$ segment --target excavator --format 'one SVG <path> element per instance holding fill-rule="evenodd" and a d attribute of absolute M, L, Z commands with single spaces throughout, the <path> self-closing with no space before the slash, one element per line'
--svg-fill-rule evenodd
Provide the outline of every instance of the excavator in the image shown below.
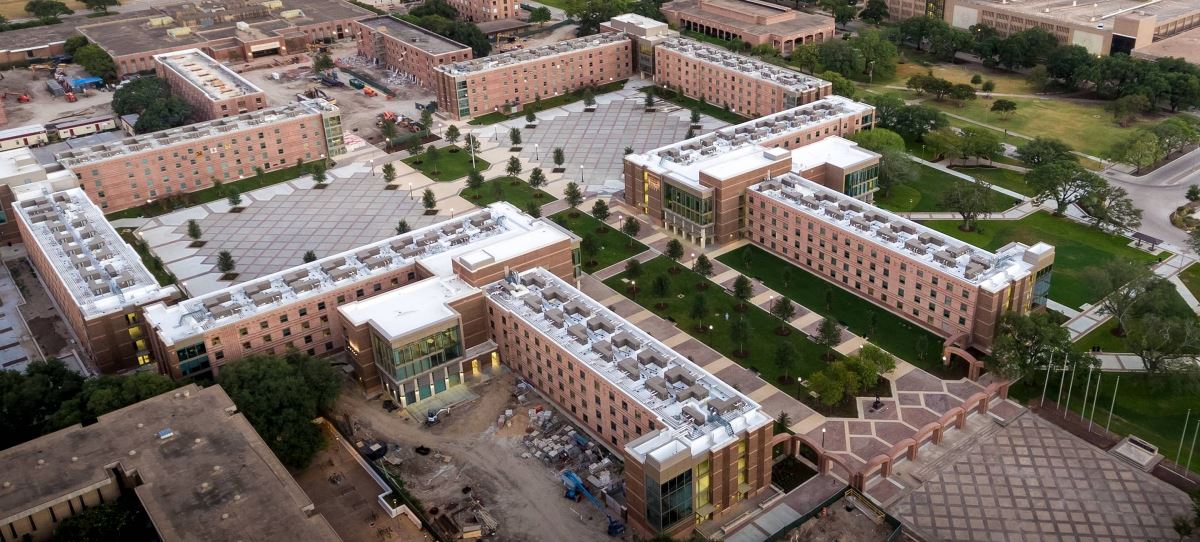
<path fill-rule="evenodd" d="M 611 537 L 620 536 L 627 529 L 625 525 L 610 515 L 604 505 L 589 492 L 583 482 L 576 473 L 569 469 L 563 471 L 561 476 L 567 489 L 564 497 L 578 503 L 584 496 L 598 509 L 604 514 L 608 521 L 607 534 Z"/>

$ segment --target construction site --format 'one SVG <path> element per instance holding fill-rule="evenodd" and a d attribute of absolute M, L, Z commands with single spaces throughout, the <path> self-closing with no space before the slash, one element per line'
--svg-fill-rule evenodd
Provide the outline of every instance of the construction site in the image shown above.
<path fill-rule="evenodd" d="M 353 431 L 350 440 L 379 443 L 386 451 L 377 463 L 421 504 L 426 518 L 441 540 L 485 538 L 500 541 L 546 542 L 608 540 L 610 525 L 620 522 L 623 488 L 620 460 L 581 432 L 566 417 L 501 366 L 491 378 L 461 389 L 434 405 L 418 403 L 402 410 L 378 400 L 365 400 L 357 390 L 347 389 L 338 401 L 336 417 Z"/>
<path fill-rule="evenodd" d="M 113 114 L 111 108 L 112 92 L 96 83 L 78 64 L 48 63 L 44 64 L 34 64 L 27 68 L 11 68 L 0 73 L 0 91 L 7 120 L 6 126 L 13 127 L 35 124 L 52 124 L 65 121 Z"/>

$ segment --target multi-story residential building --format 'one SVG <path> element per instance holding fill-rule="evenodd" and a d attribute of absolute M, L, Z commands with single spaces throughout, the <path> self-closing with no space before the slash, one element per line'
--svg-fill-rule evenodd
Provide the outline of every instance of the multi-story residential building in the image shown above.
<path fill-rule="evenodd" d="M 0 464 L 5 465 L 4 487 L 0 494 L 0 540 L 40 542 L 53 539 L 59 523 L 96 506 L 126 498 L 142 506 L 159 538 L 165 542 L 192 540 L 228 540 L 337 542 L 341 539 L 219 385 L 202 388 L 193 383 L 99 417 L 96 422 L 85 426 L 77 424 L 0 452 Z"/>
<path fill-rule="evenodd" d="M 1200 4 L 1187 0 L 1163 0 L 1151 2 L 1132 0 L 1106 0 L 1099 2 L 1067 2 L 1060 0 L 887 0 L 889 15 L 893 20 L 925 15 L 944 20 L 955 27 L 967 29 L 976 24 L 991 27 L 1004 37 L 1029 28 L 1039 27 L 1055 35 L 1062 44 L 1080 45 L 1096 56 L 1130 52 L 1196 27 L 1200 27 Z"/>
<path fill-rule="evenodd" d="M 686 535 L 699 523 L 715 517 L 770 486 L 772 421 L 752 400 L 550 272 L 535 270 L 509 276 L 486 287 L 488 330 L 506 364 L 573 419 L 596 440 L 623 455 L 628 517 L 641 534 Z"/>
<path fill-rule="evenodd" d="M 167 82 L 172 93 L 182 98 L 192 106 L 194 120 L 201 121 L 222 118 L 263 109 L 267 106 L 267 96 L 262 90 L 222 64 L 197 49 L 189 49 L 154 56 L 157 76 Z"/>
<path fill-rule="evenodd" d="M 19 148 L 0 152 L 0 243 L 12 244 L 21 242 L 21 234 L 11 206 L 14 201 L 42 194 L 43 189 L 52 192 L 78 187 L 77 177 L 69 171 L 63 170 L 48 172 L 45 167 L 41 166 L 37 157 L 30 148 Z"/>
<path fill-rule="evenodd" d="M 646 78 L 652 78 L 655 72 L 654 65 L 655 47 L 660 43 L 673 37 L 678 37 L 678 32 L 671 30 L 666 23 L 640 15 L 630 13 L 617 16 L 604 23 L 600 23 L 600 31 L 605 32 L 624 32 L 634 43 L 635 70 Z"/>
<path fill-rule="evenodd" d="M 458 11 L 460 18 L 476 23 L 507 19 L 516 19 L 520 13 L 519 3 L 515 0 L 447 0 L 447 3 Z"/>
<path fill-rule="evenodd" d="M 315 99 L 127 138 L 120 141 L 75 149 L 59 153 L 56 160 L 79 177 L 81 188 L 89 192 L 103 210 L 109 213 L 175 194 L 195 191 L 211 186 L 214 180 L 225 182 L 235 181 L 255 174 L 255 168 L 270 170 L 342 154 L 345 150 L 339 109 L 323 100 Z"/>
<path fill-rule="evenodd" d="M 831 97 L 650 151 L 626 155 L 624 163 L 625 201 L 674 233 L 703 247 L 711 243 L 723 243 L 737 238 L 744 226 L 745 188 L 764 179 L 799 169 L 821 177 L 822 182 L 835 189 L 865 200 L 871 200 L 876 187 L 878 155 L 858 148 L 846 140 L 809 150 L 805 148 L 828 138 L 856 133 L 874 125 L 874 107 L 837 96 Z"/>
<path fill-rule="evenodd" d="M 711 45 L 684 38 L 664 40 L 655 47 L 654 80 L 658 85 L 680 91 L 687 96 L 726 108 L 747 118 L 756 118 L 815 101 L 830 95 L 832 91 L 831 83 L 790 69 L 770 64 Z"/>
<path fill-rule="evenodd" d="M 154 55 L 195 48 L 221 62 L 248 62 L 264 56 L 303 55 L 310 43 L 344 39 L 350 36 L 352 21 L 373 16 L 371 12 L 339 0 L 276 0 L 261 2 L 249 2 L 241 0 L 215 0 L 204 2 L 189 2 L 158 6 L 128 14 L 114 20 L 79 26 L 78 31 L 105 50 L 113 59 L 119 76 L 155 70 Z"/>
<path fill-rule="evenodd" d="M 437 87 L 435 68 L 446 64 L 470 60 L 473 55 L 471 48 L 407 22 L 387 15 L 353 22 L 353 32 L 357 40 L 359 54 L 390 69 L 412 75 L 420 86 L 431 89 Z"/>
<path fill-rule="evenodd" d="M 768 45 L 784 55 L 790 55 L 797 45 L 819 43 L 833 39 L 835 35 L 835 20 L 829 16 L 798 11 L 785 6 L 760 0 L 673 0 L 662 5 L 660 9 L 663 15 L 672 26 L 682 31 L 696 32 L 724 40 L 746 42 L 753 46 Z"/>
<path fill-rule="evenodd" d="M 77 188 L 67 190 L 46 195 L 32 194 L 14 205 L 15 218 L 30 260 L 82 351 L 99 371 L 109 373 L 134 368 L 151 363 L 148 329 L 141 316 L 144 305 L 179 297 L 175 287 L 161 287 L 144 265 L 135 250 L 125 243 L 83 191 Z"/>
<path fill-rule="evenodd" d="M 426 386 L 435 370 L 443 384 L 450 364 L 475 366 L 491 352 L 477 315 L 483 299 L 470 292 L 501 277 L 505 270 L 544 267 L 567 278 L 575 274 L 575 249 L 579 240 L 548 220 L 531 218 L 502 202 L 443 222 L 171 305 L 157 304 L 146 308 L 145 317 L 153 331 L 152 348 L 163 372 L 177 378 L 218 371 L 221 365 L 254 354 L 282 354 L 291 348 L 317 356 L 347 352 L 357 379 L 368 395 L 385 391 L 403 405 L 446 389 L 440 384 Z M 411 337 L 423 333 L 423 337 L 433 336 L 440 348 L 412 358 L 395 357 L 382 376 L 374 352 L 383 352 L 383 344 L 396 345 L 397 356 L 412 356 L 423 347 L 403 348 Z M 461 323 L 453 333 L 423 332 L 447 321 L 434 315 L 462 314 Z M 427 318 L 430 325 L 412 327 L 421 318 Z"/>
<path fill-rule="evenodd" d="M 596 86 L 626 79 L 633 73 L 632 42 L 625 33 L 606 32 L 599 34 L 521 50 L 436 67 L 438 108 L 452 118 L 464 119 L 493 112 L 509 112 L 542 98 L 549 98 L 589 86 Z"/>
<path fill-rule="evenodd" d="M 1042 242 L 1029 246 L 1013 242 L 992 253 L 970 245 L 929 228 L 877 208 L 791 173 L 754 185 L 747 191 L 746 236 L 755 244 L 828 281 L 947 339 L 948 343 L 985 352 L 991 351 L 1000 316 L 1006 312 L 1025 313 L 1038 306 L 1046 306 L 1055 248 Z"/>

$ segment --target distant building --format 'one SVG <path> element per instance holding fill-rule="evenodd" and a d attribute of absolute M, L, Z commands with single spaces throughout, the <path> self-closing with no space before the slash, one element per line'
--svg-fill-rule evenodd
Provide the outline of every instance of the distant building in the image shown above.
<path fill-rule="evenodd" d="M 78 181 L 73 173 L 61 170 L 50 172 L 40 164 L 33 148 L 19 148 L 0 152 L 0 243 L 8 245 L 21 242 L 21 236 L 12 203 L 30 194 L 39 194 L 43 190 L 56 191 L 77 187 Z"/>
<path fill-rule="evenodd" d="M 489 113 L 519 111 L 524 105 L 590 86 L 597 86 L 626 79 L 633 73 L 632 42 L 625 33 L 602 33 L 551 44 L 436 67 L 438 105 L 440 110 L 454 119 L 464 119 Z"/>
<path fill-rule="evenodd" d="M 624 32 L 634 43 L 634 50 L 635 68 L 643 77 L 652 78 L 655 72 L 654 63 L 656 46 L 669 38 L 678 37 L 678 32 L 671 30 L 666 23 L 640 15 L 630 13 L 617 16 L 604 23 L 600 23 L 600 31 L 605 32 Z"/>
<path fill-rule="evenodd" d="M 353 32 L 357 40 L 359 54 L 388 69 L 411 75 L 420 86 L 431 89 L 436 88 L 437 82 L 435 70 L 438 66 L 471 59 L 473 55 L 471 48 L 407 22 L 390 16 L 382 16 L 353 22 Z"/>
<path fill-rule="evenodd" d="M 216 180 L 230 182 L 254 175 L 256 167 L 268 171 L 342 154 L 345 150 L 339 109 L 322 100 L 313 99 L 137 136 L 113 142 L 61 152 L 56 157 L 59 164 L 78 175 L 82 188 L 90 193 L 106 214 L 166 197 L 207 188 Z"/>
<path fill-rule="evenodd" d="M 866 201 L 870 201 L 877 186 L 879 156 L 837 136 L 846 136 L 871 127 L 874 121 L 874 107 L 838 96 L 831 97 L 650 151 L 626 155 L 624 159 L 625 201 L 674 233 L 702 247 L 715 243 L 726 243 L 739 237 L 745 225 L 745 189 L 763 179 L 794 171 L 812 174 L 827 186 Z"/>
<path fill-rule="evenodd" d="M 197 122 L 232 116 L 267 108 L 267 98 L 264 92 L 246 79 L 197 49 L 189 49 L 181 51 L 161 54 L 154 57 L 157 75 L 167 83 L 173 94 L 180 97 L 192 106 L 193 117 Z"/>
<path fill-rule="evenodd" d="M 767 63 L 708 44 L 685 38 L 673 38 L 661 42 L 655 47 L 654 80 L 657 85 L 680 91 L 685 95 L 732 111 L 747 118 L 756 118 L 809 103 L 832 94 L 832 83 L 787 68 Z"/>
<path fill-rule="evenodd" d="M 515 0 L 447 0 L 447 4 L 455 8 L 462 19 L 476 23 L 507 19 L 516 19 L 520 14 L 519 3 Z"/>
<path fill-rule="evenodd" d="M 98 422 L 87 426 L 75 425 L 0 452 L 0 463 L 5 466 L 0 501 L 1 540 L 40 542 L 51 539 L 58 522 L 120 498 L 133 498 L 144 508 L 159 537 L 165 542 L 200 540 L 242 540 L 290 542 L 337 542 L 341 539 L 219 385 L 205 388 L 192 384 L 98 417 Z"/>
<path fill-rule="evenodd" d="M 1134 50 L 1132 56 L 1148 60 L 1155 60 L 1163 58 L 1180 58 L 1196 66 L 1200 66 L 1200 26 Z"/>
<path fill-rule="evenodd" d="M 820 43 L 833 39 L 835 35 L 835 23 L 833 18 L 825 15 L 802 12 L 778 4 L 760 0 L 673 0 L 662 5 L 660 9 L 667 21 L 679 30 L 699 33 L 725 40 L 746 42 L 753 46 L 768 45 L 784 55 L 790 55 L 797 45 Z"/>

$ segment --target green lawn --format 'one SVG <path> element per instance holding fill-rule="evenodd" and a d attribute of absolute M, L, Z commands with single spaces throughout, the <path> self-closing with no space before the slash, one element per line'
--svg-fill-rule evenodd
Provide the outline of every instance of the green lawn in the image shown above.
<path fill-rule="evenodd" d="M 159 258 L 152 254 L 144 242 L 136 238 L 134 234 L 134 230 L 130 228 L 122 228 L 117 231 L 122 239 L 128 244 L 133 247 L 138 254 L 146 268 L 150 271 L 160 285 L 166 286 L 176 283 L 175 276 L 168 270 Z"/>
<path fill-rule="evenodd" d="M 460 195 L 469 201 L 481 207 L 497 201 L 506 201 L 523 210 L 527 208 L 529 202 L 535 202 L 540 206 L 557 200 L 553 196 L 539 189 L 532 188 L 527 182 L 516 177 L 505 176 L 485 182 L 482 188 L 477 191 L 470 188 L 463 189 Z"/>
<path fill-rule="evenodd" d="M 1064 218 L 1057 218 L 1046 212 L 1038 212 L 1017 221 L 982 220 L 976 232 L 963 232 L 958 229 L 959 221 L 927 221 L 926 225 L 986 250 L 996 250 L 1010 242 L 1017 241 L 1030 245 L 1042 240 L 1056 247 L 1050 296 L 1053 300 L 1074 308 L 1097 301 L 1107 292 L 1094 292 L 1083 275 L 1086 269 L 1103 265 L 1108 260 L 1119 257 L 1150 264 L 1157 261 L 1157 257 L 1127 246 L 1128 240 Z"/>
<path fill-rule="evenodd" d="M 955 167 L 954 169 L 961 172 L 994 185 L 1014 191 L 1027 196 L 1034 196 L 1034 190 L 1026 183 L 1024 174 L 1012 170 L 990 167 Z"/>
<path fill-rule="evenodd" d="M 722 255 L 716 259 L 744 274 L 761 281 L 767 286 L 803 306 L 824 316 L 831 316 L 848 327 L 852 331 L 899 357 L 936 374 L 944 370 L 938 360 L 943 339 L 846 290 L 824 280 L 756 246 L 748 245 Z"/>
<path fill-rule="evenodd" d="M 1126 345 L 1124 337 L 1119 337 L 1111 333 L 1117 327 L 1117 323 L 1116 319 L 1110 319 L 1076 341 L 1074 345 L 1077 350 L 1084 351 L 1089 351 L 1094 347 L 1098 347 L 1101 352 L 1118 353 L 1127 352 L 1130 350 Z"/>
<path fill-rule="evenodd" d="M 1094 423 L 1102 429 L 1109 420 L 1108 408 L 1112 405 L 1114 388 L 1116 389 L 1116 399 L 1110 430 L 1121 435 L 1135 435 L 1159 447 L 1159 452 L 1172 459 L 1176 458 L 1188 409 L 1192 410 L 1190 426 L 1193 431 L 1200 408 L 1200 383 L 1195 376 L 1168 375 L 1152 376 L 1136 373 L 1104 373 L 1101 379 L 1098 401 L 1089 400 L 1088 416 L 1092 414 L 1091 404 L 1095 403 Z M 1040 398 L 1046 375 L 1040 374 L 1011 386 L 1010 395 L 1023 402 Z M 1076 371 L 1071 397 L 1070 408 L 1077 413 L 1082 410 L 1084 393 L 1087 388 L 1087 371 Z M 1057 373 L 1050 377 L 1048 399 L 1054 399 L 1063 374 Z M 1182 450 L 1182 462 L 1187 463 L 1191 438 L 1190 431 Z M 1096 376 L 1093 372 L 1090 397 L 1094 397 Z M 1193 461 L 1192 469 L 1200 473 L 1200 461 Z M 1063 401 L 1067 395 L 1064 386 Z"/>
<path fill-rule="evenodd" d="M 584 88 L 556 96 L 545 97 L 535 102 L 527 103 L 518 111 L 513 111 L 509 114 L 498 112 L 492 112 L 472 118 L 467 124 L 474 125 L 488 125 L 523 116 L 531 109 L 536 112 L 564 105 L 582 100 L 584 96 Z M 622 80 L 609 83 L 592 88 L 593 95 L 598 95 L 620 90 L 624 88 L 626 81 Z"/>
<path fill-rule="evenodd" d="M 887 198 L 877 195 L 875 203 L 882 208 L 897 212 L 921 212 L 948 211 L 941 201 L 944 194 L 948 191 L 951 185 L 969 182 L 944 172 L 921 164 L 914 164 L 919 173 L 917 181 L 893 187 Z M 990 205 L 991 211 L 1000 212 L 1009 209 L 1014 205 L 1013 199 L 998 192 L 992 192 Z"/>
<path fill-rule="evenodd" d="M 969 84 L 973 75 L 979 74 L 984 81 L 991 80 L 996 84 L 995 92 L 1010 94 L 1033 94 L 1034 91 L 1020 74 L 1013 73 L 998 69 L 991 69 L 975 63 L 953 64 L 939 62 L 926 66 L 915 61 L 897 65 L 896 77 L 891 84 L 903 86 L 912 75 L 924 75 L 932 71 L 935 76 L 955 83 Z M 913 51 L 906 50 L 905 54 L 912 55 Z M 978 90 L 980 85 L 972 85 Z"/>
<path fill-rule="evenodd" d="M 439 182 L 455 180 L 464 177 L 472 170 L 472 159 L 469 153 L 456 146 L 440 148 L 436 160 L 429 160 L 427 154 L 423 153 L 404 159 L 404 163 L 412 167 L 431 179 Z M 476 155 L 475 159 L 476 169 L 480 171 L 486 170 L 490 164 Z"/>
<path fill-rule="evenodd" d="M 1194 296 L 1200 297 L 1200 265 L 1193 264 L 1179 274 L 1179 278 Z"/>
<path fill-rule="evenodd" d="M 701 113 L 731 124 L 741 124 L 749 121 L 750 119 L 711 103 L 702 103 L 698 100 L 685 96 L 672 90 L 661 87 L 642 87 L 641 92 L 648 92 L 650 88 L 654 88 L 656 97 L 660 99 L 669 101 L 687 109 L 698 109 Z"/>
<path fill-rule="evenodd" d="M 243 193 L 294 179 L 305 174 L 299 165 L 269 171 L 265 171 L 263 175 L 257 175 L 241 180 L 225 183 L 218 187 L 214 186 L 194 192 L 177 194 L 172 198 L 163 198 L 148 204 L 119 211 L 106 215 L 107 220 L 143 217 L 149 218 L 169 213 L 180 208 L 203 204 L 226 198 L 229 192 L 234 190 Z"/>
<path fill-rule="evenodd" d="M 581 237 L 590 236 L 595 240 L 599 250 L 593 255 L 583 254 L 583 271 L 590 273 L 600 270 L 645 251 L 647 247 L 635 239 L 631 239 L 622 232 L 602 222 L 582 211 L 578 211 L 577 216 L 572 217 L 569 209 L 551 216 L 555 221 Z"/>
<path fill-rule="evenodd" d="M 730 338 L 730 321 L 724 317 L 727 313 L 732 319 L 740 314 L 735 311 L 736 300 L 721 287 L 687 268 L 680 266 L 677 273 L 671 273 L 672 261 L 663 256 L 654 259 L 643 265 L 643 275 L 636 279 L 639 292 L 635 295 L 629 294 L 624 272 L 604 282 L 613 289 L 628 296 L 660 317 L 676 323 L 679 328 L 744 367 L 755 370 L 768 382 L 779 383 L 784 372 L 774 361 L 776 346 L 784 341 L 792 342 L 799 354 L 796 365 L 787 372 L 787 381 L 779 388 L 787 393 L 795 393 L 797 387 L 794 381 L 797 376 L 807 376 L 827 366 L 822 357 L 825 349 L 805 337 L 803 333 L 793 329 L 792 334 L 782 337 L 774 334 L 781 322 L 763 310 L 748 304 L 744 314 L 750 326 L 750 339 L 743 347 L 749 352 L 745 358 L 733 355 L 738 348 Z M 709 316 L 699 321 L 690 317 L 693 300 L 698 294 L 705 297 Z M 657 276 L 666 276 L 670 282 L 670 290 L 666 297 L 653 296 L 651 285 Z M 699 328 L 712 325 L 712 331 L 699 332 Z M 704 290 L 699 285 L 708 285 Z"/>
<path fill-rule="evenodd" d="M 560 9 L 564 11 L 568 9 L 569 3 L 565 0 L 536 0 L 541 4 L 552 7 Z"/>
<path fill-rule="evenodd" d="M 1094 156 L 1108 151 L 1114 143 L 1125 138 L 1134 130 L 1152 126 L 1154 121 L 1142 120 L 1127 128 L 1121 128 L 1112 119 L 1112 115 L 1099 104 L 1087 104 L 1051 99 L 1031 99 L 1009 98 L 1017 104 L 1017 110 L 1009 119 L 1003 119 L 989 110 L 993 101 L 982 98 L 966 102 L 961 108 L 952 103 L 926 100 L 926 104 L 969 119 L 1030 136 L 1038 135 L 1058 138 L 1070 143 L 1075 149 Z"/>

